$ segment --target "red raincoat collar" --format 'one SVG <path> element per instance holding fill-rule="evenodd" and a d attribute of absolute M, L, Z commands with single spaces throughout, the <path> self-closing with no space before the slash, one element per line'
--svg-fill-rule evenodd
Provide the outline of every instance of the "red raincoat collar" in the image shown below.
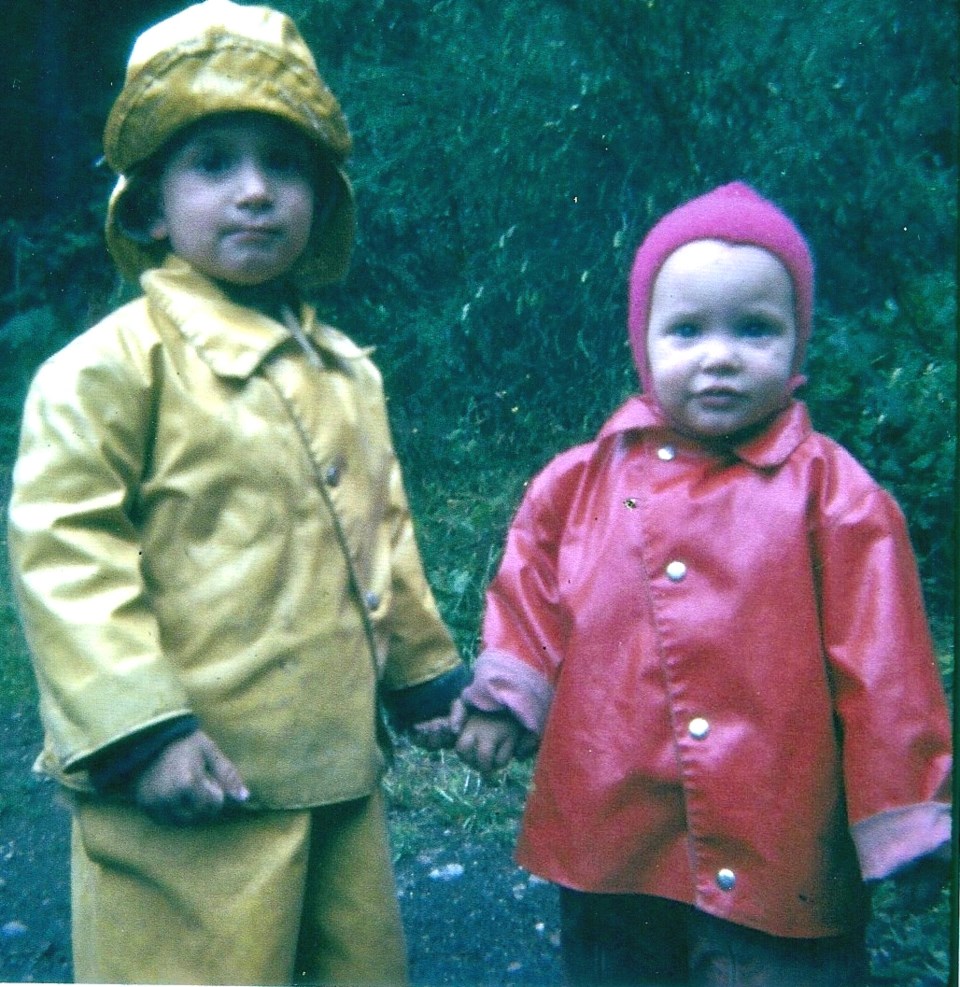
<path fill-rule="evenodd" d="M 730 453 L 755 468 L 773 468 L 782 465 L 793 452 L 813 431 L 807 408 L 802 402 L 794 400 L 774 418 L 766 429 L 741 444 L 729 448 Z M 637 395 L 628 399 L 611 417 L 602 428 L 598 436 L 599 441 L 629 432 L 662 431 L 673 431 L 657 405 L 643 395 Z"/>

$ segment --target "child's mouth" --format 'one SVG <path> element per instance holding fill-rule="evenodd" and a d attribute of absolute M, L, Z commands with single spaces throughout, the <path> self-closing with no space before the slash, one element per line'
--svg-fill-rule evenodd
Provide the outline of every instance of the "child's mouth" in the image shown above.
<path fill-rule="evenodd" d="M 709 388 L 695 393 L 696 400 L 703 405 L 710 408 L 726 408 L 740 403 L 745 395 L 735 389 L 725 388 Z"/>
<path fill-rule="evenodd" d="M 228 231 L 228 236 L 233 239 L 242 242 L 260 243 L 268 241 L 274 238 L 278 235 L 278 229 L 275 227 L 261 226 L 246 226 L 234 228 Z"/>

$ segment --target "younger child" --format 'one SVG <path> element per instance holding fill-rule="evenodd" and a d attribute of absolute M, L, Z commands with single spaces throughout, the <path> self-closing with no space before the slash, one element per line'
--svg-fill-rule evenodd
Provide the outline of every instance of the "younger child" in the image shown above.
<path fill-rule="evenodd" d="M 517 853 L 519 864 L 560 885 L 564 965 L 570 983 L 849 985 L 865 979 L 865 882 L 925 866 L 949 852 L 949 725 L 905 524 L 892 498 L 837 444 L 812 430 L 805 406 L 793 398 L 812 325 L 814 268 L 804 238 L 781 210 L 738 182 L 689 202 L 663 218 L 641 244 L 631 274 L 629 328 L 644 394 L 627 400 L 592 442 L 560 455 L 533 481 L 509 532 L 503 563 L 488 593 L 483 638 L 458 749 L 468 763 L 489 772 L 538 737 L 540 750 Z"/>
<path fill-rule="evenodd" d="M 386 741 L 378 704 L 380 690 L 399 727 L 422 724 L 427 741 L 436 743 L 466 676 L 425 581 L 388 426 L 380 377 L 364 351 L 319 319 L 299 298 L 296 281 L 333 282 L 346 270 L 354 233 L 352 192 L 342 166 L 351 145 L 345 119 L 292 22 L 269 8 L 208 0 L 161 22 L 139 37 L 105 131 L 106 160 L 121 174 L 107 218 L 107 242 L 123 273 L 141 276 L 143 295 L 82 335 L 40 368 L 28 396 L 10 509 L 9 544 L 23 621 L 35 663 L 47 741 L 39 765 L 74 793 L 72 897 L 75 977 L 86 982 L 399 984 L 406 979 L 406 962 L 379 784 Z"/>

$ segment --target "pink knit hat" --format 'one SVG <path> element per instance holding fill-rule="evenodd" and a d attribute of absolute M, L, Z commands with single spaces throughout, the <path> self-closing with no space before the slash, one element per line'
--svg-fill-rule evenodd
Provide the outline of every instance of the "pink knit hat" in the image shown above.
<path fill-rule="evenodd" d="M 647 356 L 646 340 L 651 296 L 655 279 L 667 258 L 681 246 L 696 240 L 715 239 L 733 244 L 758 246 L 775 255 L 787 269 L 793 282 L 796 314 L 797 346 L 794 362 L 792 386 L 797 387 L 804 380 L 799 374 L 811 330 L 814 284 L 813 260 L 805 239 L 793 222 L 776 206 L 744 183 L 734 182 L 717 188 L 680 206 L 662 218 L 647 235 L 637 252 L 631 272 L 629 294 L 629 336 L 643 391 L 654 395 Z"/>

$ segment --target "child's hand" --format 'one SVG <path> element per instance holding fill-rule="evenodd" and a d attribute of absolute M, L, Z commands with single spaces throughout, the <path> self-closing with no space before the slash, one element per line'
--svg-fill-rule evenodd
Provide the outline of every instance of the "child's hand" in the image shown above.
<path fill-rule="evenodd" d="M 513 757 L 524 758 L 532 755 L 537 745 L 537 736 L 526 730 L 509 712 L 495 713 L 485 713 L 473 710 L 467 714 L 456 745 L 456 752 L 466 764 L 485 775 L 506 766 Z"/>
<path fill-rule="evenodd" d="M 467 716 L 466 707 L 459 698 L 452 702 L 448 716 L 440 717 L 414 724 L 409 730 L 412 741 L 419 746 L 428 750 L 450 749 L 454 746 Z"/>
<path fill-rule="evenodd" d="M 427 750 L 433 751 L 452 747 L 456 739 L 456 733 L 451 729 L 449 717 L 440 717 L 414 724 L 409 730 L 409 736 L 415 745 Z"/>
<path fill-rule="evenodd" d="M 132 793 L 137 804 L 157 823 L 187 825 L 212 819 L 220 815 L 227 803 L 244 803 L 250 796 L 236 768 L 209 736 L 199 729 L 164 748 L 132 783 Z"/>

